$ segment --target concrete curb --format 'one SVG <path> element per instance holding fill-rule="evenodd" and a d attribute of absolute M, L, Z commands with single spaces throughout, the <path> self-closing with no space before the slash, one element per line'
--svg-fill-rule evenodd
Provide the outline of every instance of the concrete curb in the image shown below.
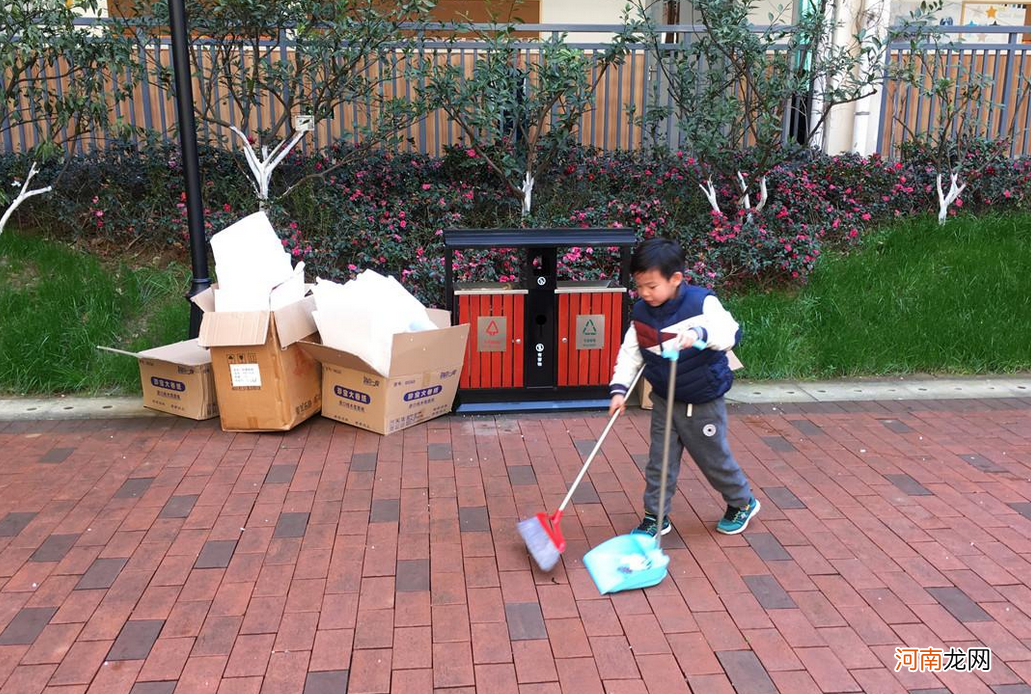
<path fill-rule="evenodd" d="M 776 403 L 883 401 L 963 399 L 1031 398 L 1031 376 L 995 377 L 932 377 L 925 376 L 888 379 L 863 379 L 832 381 L 794 382 L 764 381 L 738 381 L 726 397 L 727 401 L 747 404 Z"/>
<path fill-rule="evenodd" d="M 727 396 L 728 403 L 755 404 L 966 399 L 1031 398 L 1031 374 L 1009 377 L 942 377 L 920 376 L 889 379 L 864 379 L 808 382 L 739 380 Z M 143 408 L 140 397 L 108 397 L 55 396 L 46 398 L 0 398 L 0 421 L 97 419 L 171 416 Z"/>
<path fill-rule="evenodd" d="M 47 420 L 67 420 L 151 417 L 171 416 L 144 408 L 140 397 L 109 397 L 53 396 L 46 398 L 22 398 L 0 399 L 0 421 Z"/>

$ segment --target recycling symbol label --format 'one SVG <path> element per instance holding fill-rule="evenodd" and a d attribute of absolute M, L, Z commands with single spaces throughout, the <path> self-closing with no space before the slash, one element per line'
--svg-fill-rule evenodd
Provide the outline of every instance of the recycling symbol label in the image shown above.
<path fill-rule="evenodd" d="M 580 350 L 604 349 L 605 314 L 579 314 L 576 319 L 576 347 Z"/>
<path fill-rule="evenodd" d="M 477 333 L 476 352 L 506 352 L 508 342 L 507 317 L 503 316 L 479 316 L 477 320 Z"/>

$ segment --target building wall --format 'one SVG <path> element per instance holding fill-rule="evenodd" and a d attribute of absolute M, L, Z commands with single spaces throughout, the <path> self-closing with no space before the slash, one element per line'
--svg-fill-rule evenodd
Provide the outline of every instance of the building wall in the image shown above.
<path fill-rule="evenodd" d="M 626 0 L 540 0 L 540 23 L 545 24 L 606 24 L 613 25 L 622 23 L 622 15 Z M 594 43 L 607 41 L 611 37 L 609 33 L 581 32 L 576 31 L 569 34 L 568 38 L 569 42 L 585 42 Z"/>

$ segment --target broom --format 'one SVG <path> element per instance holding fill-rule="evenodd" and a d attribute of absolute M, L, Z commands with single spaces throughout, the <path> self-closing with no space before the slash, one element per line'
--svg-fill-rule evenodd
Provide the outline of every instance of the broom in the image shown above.
<path fill-rule="evenodd" d="M 539 513 L 534 517 L 522 521 L 517 524 L 517 529 L 525 543 L 528 551 L 543 572 L 553 570 L 566 546 L 559 524 L 565 508 L 568 504 L 622 410 L 621 407 L 612 415 L 557 511 L 553 514 Z M 627 393 L 632 393 L 642 374 L 643 366 L 637 373 L 628 388 Z"/>

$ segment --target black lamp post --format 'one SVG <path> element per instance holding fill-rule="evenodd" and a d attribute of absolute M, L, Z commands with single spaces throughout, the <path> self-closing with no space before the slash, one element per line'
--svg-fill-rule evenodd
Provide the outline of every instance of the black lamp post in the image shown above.
<path fill-rule="evenodd" d="M 188 299 L 210 287 L 211 281 L 208 275 L 207 248 L 204 230 L 204 218 L 201 181 L 194 110 L 192 77 L 190 67 L 187 22 L 184 0 L 169 0 L 172 58 L 175 84 L 177 120 L 186 192 L 186 204 L 192 263 L 192 280 Z M 199 333 L 202 312 L 191 302 L 189 337 L 194 339 Z"/>

